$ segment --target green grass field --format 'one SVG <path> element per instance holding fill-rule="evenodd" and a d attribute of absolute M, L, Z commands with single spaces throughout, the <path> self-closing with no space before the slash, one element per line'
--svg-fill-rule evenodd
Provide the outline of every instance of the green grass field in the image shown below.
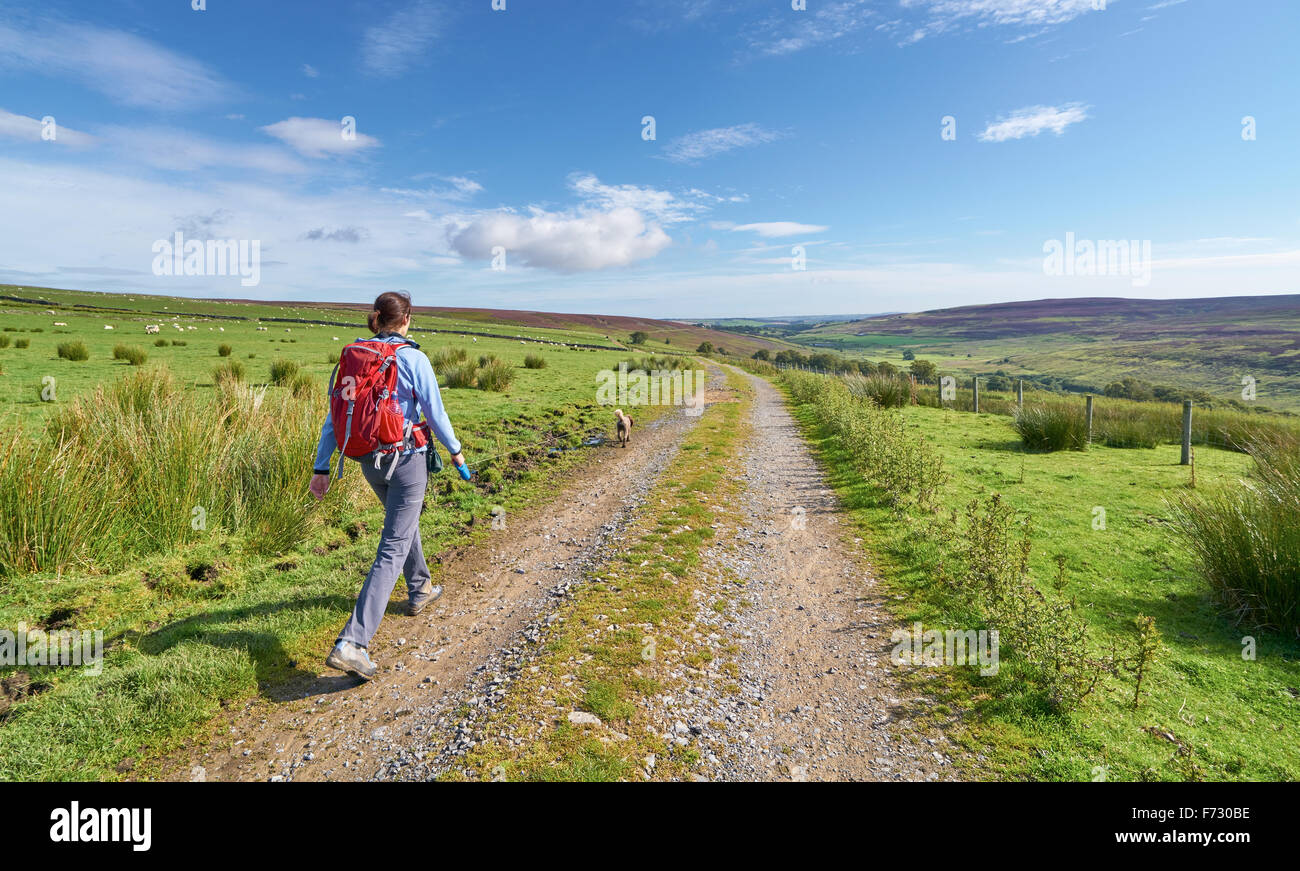
<path fill-rule="evenodd" d="M 1300 645 L 1295 638 L 1234 625 L 1214 604 L 1171 528 L 1170 501 L 1189 490 L 1189 469 L 1180 465 L 1177 445 L 1138 450 L 1094 446 L 1083 452 L 1025 453 L 1007 417 L 915 406 L 903 410 L 907 423 L 937 450 L 950 477 L 942 493 L 942 512 L 961 511 L 970 500 L 995 493 L 1032 518 L 1033 548 L 1029 566 L 1037 585 L 1051 596 L 1075 597 L 1089 627 L 1094 648 L 1127 651 L 1135 642 L 1134 618 L 1153 616 L 1164 642 L 1135 709 L 1132 681 L 1109 675 L 1075 711 L 1054 712 L 1025 680 L 1013 654 L 996 677 L 983 678 L 961 669 L 920 669 L 914 681 L 933 702 L 928 714 L 970 751 L 971 775 L 989 774 L 1012 779 L 1300 780 Z M 941 579 L 945 548 L 924 518 L 883 506 L 877 493 L 851 472 L 843 446 L 818 425 L 809 405 L 798 412 L 870 550 L 880 557 L 880 573 L 900 596 L 894 609 L 901 620 L 944 628 L 968 628 L 978 621 Z M 1197 451 L 1197 489 L 1232 486 L 1251 468 L 1248 456 L 1204 447 Z M 1061 594 L 1052 591 L 1060 559 L 1066 583 Z M 1252 638 L 1256 658 L 1243 659 Z M 1104 529 L 1094 526 L 1104 510 Z"/>
<path fill-rule="evenodd" d="M 142 761 L 201 731 L 215 713 L 296 677 L 318 673 L 321 659 L 348 612 L 372 557 L 383 514 L 354 465 L 319 506 L 305 495 L 313 454 L 307 449 L 287 470 L 288 512 L 306 512 L 302 531 L 289 546 L 268 546 L 248 529 L 215 518 L 205 531 L 192 532 L 188 503 L 174 511 L 175 546 L 105 539 L 69 543 L 75 557 L 45 570 L 0 577 L 0 627 L 103 629 L 107 651 L 102 677 L 64 668 L 28 667 L 29 689 L 0 696 L 0 779 L 113 779 L 125 774 L 124 759 L 138 762 L 132 776 L 149 773 Z M 61 293 L 55 316 L 45 314 L 45 305 L 0 301 L 0 335 L 30 342 L 0 348 L 0 428 L 5 437 L 48 442 L 47 421 L 88 401 L 95 389 L 141 373 L 169 373 L 184 388 L 179 402 L 217 400 L 213 369 L 234 360 L 244 366 L 248 388 L 268 382 L 273 362 L 290 361 L 314 381 L 301 396 L 287 386 L 268 386 L 267 404 L 296 409 L 297 444 L 312 444 L 326 410 L 325 384 L 342 344 L 367 334 L 364 329 L 298 324 L 214 319 L 215 313 L 255 317 L 308 317 L 360 321 L 355 312 L 286 307 Z M 512 512 L 553 493 L 554 477 L 585 458 L 584 438 L 607 431 L 609 411 L 596 403 L 596 373 L 632 355 L 561 347 L 550 342 L 594 343 L 592 334 L 529 329 L 526 340 L 460 337 L 451 322 L 418 317 L 412 335 L 430 354 L 447 345 L 506 360 L 515 378 L 504 392 L 444 387 L 444 400 L 477 480 L 468 485 L 446 470 L 431 486 L 422 526 L 426 553 L 434 554 L 484 535 L 493 505 Z M 135 470 L 140 479 L 105 491 L 121 504 L 85 506 L 108 515 L 103 528 L 130 529 L 119 521 L 148 516 L 151 532 L 172 525 L 151 495 L 156 477 L 182 474 L 186 459 L 176 469 Z M 124 475 L 113 450 L 99 463 L 93 445 L 70 461 L 105 478 Z M 140 367 L 112 357 L 115 344 L 142 346 L 149 357 Z M 85 362 L 59 358 L 56 346 L 77 339 L 90 351 Z M 49 481 L 11 470 L 35 490 L 35 503 L 50 498 Z M 136 313 L 73 308 L 82 298 Z M 137 312 L 161 306 L 185 312 L 173 318 Z M 525 355 L 541 355 L 545 368 L 524 368 Z M 160 335 L 146 335 L 146 323 L 162 323 Z M 53 377 L 54 402 L 40 398 Z M 20 540 L 31 530 L 9 529 Z"/>

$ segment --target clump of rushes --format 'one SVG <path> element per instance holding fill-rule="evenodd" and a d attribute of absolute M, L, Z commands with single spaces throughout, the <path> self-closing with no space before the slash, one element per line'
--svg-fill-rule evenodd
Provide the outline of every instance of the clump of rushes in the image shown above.
<path fill-rule="evenodd" d="M 218 386 L 229 383 L 236 383 L 244 381 L 246 372 L 244 365 L 236 360 L 230 360 L 215 367 L 213 371 L 214 384 Z"/>
<path fill-rule="evenodd" d="M 524 367 L 528 369 L 539 370 L 545 368 L 547 364 L 546 358 L 539 354 L 530 353 L 525 356 L 524 361 Z"/>
<path fill-rule="evenodd" d="M 477 376 L 477 384 L 480 390 L 495 392 L 502 392 L 506 390 L 513 380 L 516 370 L 503 360 L 492 357 L 485 364 L 480 366 Z"/>
<path fill-rule="evenodd" d="M 847 376 L 844 380 L 850 392 L 857 396 L 869 398 L 882 408 L 900 408 L 908 404 L 911 398 L 911 385 L 909 380 L 893 375 L 872 374 L 868 375 Z"/>
<path fill-rule="evenodd" d="M 0 335 L 0 349 L 9 347 L 10 343 L 10 337 L 6 335 Z"/>
<path fill-rule="evenodd" d="M 297 398 L 306 398 L 315 394 L 317 389 L 315 379 L 308 373 L 301 372 L 294 376 L 290 385 L 293 396 Z"/>
<path fill-rule="evenodd" d="M 61 343 L 57 347 L 57 355 L 61 358 L 73 361 L 85 361 L 89 359 L 89 352 L 84 342 L 79 340 Z"/>
<path fill-rule="evenodd" d="M 435 370 L 439 372 L 467 360 L 468 356 L 467 350 L 461 347 L 444 346 L 431 354 L 430 359 Z"/>
<path fill-rule="evenodd" d="M 1087 424 L 1082 409 L 1056 405 L 1036 405 L 1025 407 L 1014 416 L 1013 426 L 1020 436 L 1025 447 L 1031 450 L 1050 452 L 1062 450 L 1085 451 L 1087 444 Z"/>
<path fill-rule="evenodd" d="M 16 340 L 15 341 L 15 348 L 20 349 L 24 349 L 29 348 L 30 344 L 30 339 L 26 338 L 21 338 Z"/>
<path fill-rule="evenodd" d="M 290 385 L 299 372 L 299 365 L 293 361 L 282 359 L 278 359 L 272 362 L 270 369 L 270 382 L 278 386 Z"/>
<path fill-rule="evenodd" d="M 167 347 L 169 343 L 167 339 L 160 338 L 156 339 L 154 343 L 155 347 Z"/>
<path fill-rule="evenodd" d="M 255 552 L 278 553 L 300 541 L 312 520 L 302 497 L 302 457 L 309 456 L 316 439 L 319 405 L 283 393 L 257 401 L 236 384 L 212 391 L 188 391 L 166 369 L 142 369 L 101 385 L 54 413 L 42 435 L 26 431 L 5 433 L 0 458 L 0 576 L 65 569 L 74 564 L 116 567 L 135 554 L 156 552 L 209 537 L 215 527 L 244 535 Z M 196 529 L 189 521 L 195 505 L 204 507 L 208 526 Z M 96 463 L 85 463 L 88 450 L 95 454 Z"/>
<path fill-rule="evenodd" d="M 231 345 L 223 343 L 218 348 L 218 355 L 222 357 L 231 357 L 232 349 Z"/>
<path fill-rule="evenodd" d="M 118 344 L 114 347 L 113 354 L 113 358 L 119 360 L 124 360 L 131 365 L 136 366 L 142 365 L 147 359 L 147 355 L 146 350 L 138 346 L 131 346 L 124 344 Z"/>
<path fill-rule="evenodd" d="M 1255 463 L 1252 479 L 1199 495 L 1183 495 L 1175 506 L 1175 528 L 1194 558 L 1214 597 L 1244 626 L 1300 635 L 1300 439 L 1278 435 L 1257 439 L 1247 447 Z"/>
<path fill-rule="evenodd" d="M 441 371 L 444 387 L 451 388 L 475 388 L 478 369 L 477 364 L 471 360 L 463 363 L 444 367 Z"/>

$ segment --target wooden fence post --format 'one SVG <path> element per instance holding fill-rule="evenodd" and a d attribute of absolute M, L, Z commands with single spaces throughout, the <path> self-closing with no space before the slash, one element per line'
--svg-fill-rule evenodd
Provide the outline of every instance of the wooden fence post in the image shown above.
<path fill-rule="evenodd" d="M 973 413 L 979 413 L 979 390 L 978 377 L 974 375 L 972 379 L 973 387 Z"/>
<path fill-rule="evenodd" d="M 1086 408 L 1087 436 L 1088 444 L 1092 444 L 1093 434 L 1093 421 L 1094 399 L 1093 395 L 1089 394 L 1086 397 Z"/>
<path fill-rule="evenodd" d="M 1017 385 L 1017 403 L 1018 409 L 1023 409 L 1024 396 L 1023 395 L 1023 379 L 1019 379 Z"/>
<path fill-rule="evenodd" d="M 1191 400 L 1185 400 L 1183 410 L 1182 435 L 1181 465 L 1191 465 L 1191 459 L 1192 408 L 1193 404 Z"/>

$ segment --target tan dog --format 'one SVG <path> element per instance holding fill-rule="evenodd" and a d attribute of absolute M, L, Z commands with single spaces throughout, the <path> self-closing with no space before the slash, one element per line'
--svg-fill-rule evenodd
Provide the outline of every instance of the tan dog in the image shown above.
<path fill-rule="evenodd" d="M 630 437 L 633 421 L 629 416 L 625 415 L 621 409 L 615 409 L 616 436 L 622 447 L 626 448 L 627 445 L 630 441 Z"/>

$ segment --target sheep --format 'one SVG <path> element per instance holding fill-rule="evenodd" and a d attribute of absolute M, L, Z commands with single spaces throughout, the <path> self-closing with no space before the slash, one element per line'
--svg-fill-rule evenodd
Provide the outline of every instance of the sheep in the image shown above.
<path fill-rule="evenodd" d="M 146 334 L 156 334 L 160 332 L 160 325 L 145 325 Z"/>
<path fill-rule="evenodd" d="M 113 330 L 115 326 L 111 325 L 104 325 L 104 329 L 107 330 Z"/>
<path fill-rule="evenodd" d="M 54 322 L 53 326 L 66 326 L 69 325 L 65 322 Z"/>
<path fill-rule="evenodd" d="M 633 423 L 633 420 L 620 409 L 615 409 L 616 437 L 624 449 L 630 441 L 630 435 Z"/>

